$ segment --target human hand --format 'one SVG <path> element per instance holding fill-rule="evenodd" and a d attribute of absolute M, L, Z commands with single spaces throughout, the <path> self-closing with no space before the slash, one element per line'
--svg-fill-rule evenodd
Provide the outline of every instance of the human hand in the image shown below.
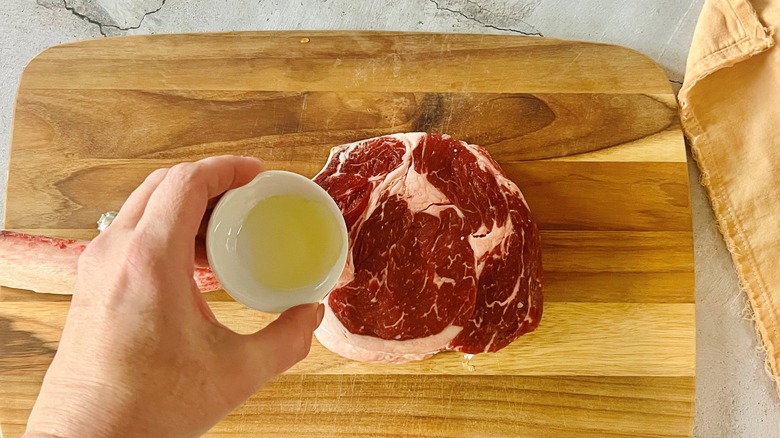
<path fill-rule="evenodd" d="M 322 319 L 322 307 L 312 303 L 290 309 L 263 330 L 251 335 L 238 335 L 218 322 L 193 282 L 196 236 L 210 200 L 228 190 L 249 183 L 261 170 L 261 163 L 254 159 L 223 155 L 155 171 L 132 193 L 109 228 L 90 243 L 79 259 L 77 284 L 58 350 L 48 371 L 28 422 L 26 436 L 90 437 L 113 436 L 194 436 L 205 432 L 277 374 L 283 372 L 308 355 L 313 331 Z"/>

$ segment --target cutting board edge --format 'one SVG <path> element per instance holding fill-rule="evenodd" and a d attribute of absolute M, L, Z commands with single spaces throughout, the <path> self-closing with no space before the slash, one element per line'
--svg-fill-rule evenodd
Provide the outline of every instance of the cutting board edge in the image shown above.
<path fill-rule="evenodd" d="M 95 38 L 63 43 L 46 48 L 31 59 L 24 68 L 21 75 L 18 88 L 29 89 L 25 85 L 25 74 L 29 68 L 42 61 L 61 58 L 53 55 L 64 49 L 83 48 L 101 48 L 107 43 L 123 40 L 127 41 L 162 38 L 195 37 L 235 37 L 256 35 L 261 36 L 287 36 L 299 38 L 306 38 L 320 36 L 358 36 L 362 35 L 392 37 L 421 35 L 434 36 L 452 36 L 456 38 L 478 37 L 483 38 L 516 38 L 523 41 L 534 41 L 528 46 L 545 45 L 568 44 L 586 46 L 597 46 L 623 52 L 642 63 L 637 67 L 650 67 L 658 73 L 659 81 L 652 87 L 659 87 L 655 94 L 675 94 L 665 71 L 654 59 L 638 50 L 629 47 L 608 43 L 591 41 L 535 36 L 496 34 L 424 32 L 402 31 L 342 30 L 268 30 L 262 31 L 195 32 L 147 35 L 124 35 L 105 38 Z M 665 88 L 666 93 L 660 93 L 661 88 Z M 17 98 L 19 94 L 17 89 Z"/>

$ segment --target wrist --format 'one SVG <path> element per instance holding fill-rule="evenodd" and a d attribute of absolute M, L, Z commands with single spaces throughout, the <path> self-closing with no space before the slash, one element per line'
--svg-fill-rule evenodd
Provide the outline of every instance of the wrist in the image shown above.
<path fill-rule="evenodd" d="M 111 437 L 116 436 L 122 428 L 121 421 L 126 416 L 120 415 L 122 399 L 113 388 L 107 388 L 103 386 L 84 382 L 45 382 L 29 418 L 24 437 L 29 438 Z"/>

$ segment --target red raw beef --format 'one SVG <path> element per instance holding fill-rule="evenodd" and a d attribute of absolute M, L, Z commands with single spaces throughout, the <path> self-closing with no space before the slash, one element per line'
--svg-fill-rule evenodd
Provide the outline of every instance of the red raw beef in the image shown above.
<path fill-rule="evenodd" d="M 334 148 L 325 167 L 313 180 L 328 191 L 342 209 L 350 234 L 350 257 L 340 283 L 325 300 L 326 316 L 316 335 L 321 343 L 336 353 L 355 360 L 383 362 L 400 362 L 423 359 L 441 351 L 452 350 L 471 354 L 500 350 L 522 334 L 536 329 L 542 314 L 542 274 L 540 237 L 521 192 L 481 147 L 454 140 L 448 136 L 413 133 L 374 138 Z"/>
<path fill-rule="evenodd" d="M 78 259 L 90 241 L 75 240 L 26 234 L 0 230 L 0 286 L 31 290 L 40 293 L 73 294 L 76 282 Z M 209 267 L 195 267 L 194 279 L 201 292 L 220 290 L 221 286 Z"/>

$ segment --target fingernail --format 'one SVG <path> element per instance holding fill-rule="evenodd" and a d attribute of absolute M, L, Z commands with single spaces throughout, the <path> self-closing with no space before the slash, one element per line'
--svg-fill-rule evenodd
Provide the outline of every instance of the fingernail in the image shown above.
<path fill-rule="evenodd" d="M 324 314 L 325 309 L 323 304 L 319 304 L 317 311 L 317 326 L 319 326 L 323 320 Z"/>

